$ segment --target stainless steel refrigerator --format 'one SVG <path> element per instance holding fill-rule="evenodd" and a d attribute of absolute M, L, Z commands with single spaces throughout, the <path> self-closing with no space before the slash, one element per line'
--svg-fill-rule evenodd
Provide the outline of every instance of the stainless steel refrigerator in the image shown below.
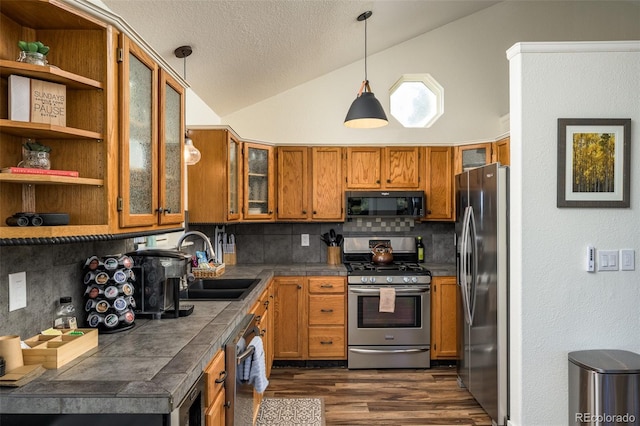
<path fill-rule="evenodd" d="M 459 323 L 459 342 L 458 385 L 466 387 L 491 418 L 494 425 L 506 425 L 508 417 L 508 251 L 507 243 L 508 231 L 508 168 L 496 163 L 468 170 L 456 176 L 456 211 L 457 271 L 460 296 L 459 306 L 462 312 Z"/>

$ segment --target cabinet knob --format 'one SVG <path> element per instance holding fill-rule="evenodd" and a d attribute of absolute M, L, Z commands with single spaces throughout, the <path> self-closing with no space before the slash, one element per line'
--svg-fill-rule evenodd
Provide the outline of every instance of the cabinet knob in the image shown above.
<path fill-rule="evenodd" d="M 306 214 L 305 215 L 308 213 L 306 212 L 308 211 L 304 210 L 303 209 L 302 214 Z"/>
<path fill-rule="evenodd" d="M 160 214 L 162 214 L 164 211 L 165 210 L 161 207 L 160 207 L 156 209 L 156 212 Z"/>
<path fill-rule="evenodd" d="M 171 208 L 166 208 L 168 209 L 165 209 L 164 213 L 169 214 L 171 214 Z"/>
<path fill-rule="evenodd" d="M 380 180 L 376 180 L 376 184 L 380 184 Z"/>
<path fill-rule="evenodd" d="M 273 211 L 271 210 L 267 213 L 270 215 L 274 214 L 273 213 Z"/>
<path fill-rule="evenodd" d="M 298 289 L 302 289 L 302 286 L 300 285 L 297 286 Z"/>
<path fill-rule="evenodd" d="M 387 183 L 391 183 L 391 180 L 389 179 L 386 180 Z"/>
<path fill-rule="evenodd" d="M 317 211 L 314 210 L 313 213 L 314 215 L 317 214 Z"/>
<path fill-rule="evenodd" d="M 228 409 L 229 408 L 231 407 L 231 403 L 230 401 L 226 401 L 224 405 L 224 407 Z"/>

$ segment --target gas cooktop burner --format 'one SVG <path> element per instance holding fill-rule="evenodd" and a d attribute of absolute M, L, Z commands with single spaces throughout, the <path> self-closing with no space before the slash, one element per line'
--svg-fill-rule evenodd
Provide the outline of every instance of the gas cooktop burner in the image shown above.
<path fill-rule="evenodd" d="M 399 272 L 408 272 L 412 273 L 428 272 L 427 270 L 417 263 L 394 263 L 386 265 L 378 265 L 373 263 L 353 262 L 347 263 L 347 269 L 351 272 L 376 272 L 380 273 Z"/>

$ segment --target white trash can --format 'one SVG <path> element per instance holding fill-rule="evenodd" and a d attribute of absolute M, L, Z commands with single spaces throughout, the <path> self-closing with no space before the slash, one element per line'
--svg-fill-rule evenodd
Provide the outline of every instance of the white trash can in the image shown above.
<path fill-rule="evenodd" d="M 618 425 L 640 425 L 640 355 L 632 352 L 621 350 L 585 350 L 570 352 L 568 356 L 569 402 L 568 407 L 569 425 L 609 426 Z"/>

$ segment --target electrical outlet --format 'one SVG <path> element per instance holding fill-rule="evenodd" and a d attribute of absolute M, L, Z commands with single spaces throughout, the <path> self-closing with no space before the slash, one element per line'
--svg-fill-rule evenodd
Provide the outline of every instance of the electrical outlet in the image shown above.
<path fill-rule="evenodd" d="M 9 312 L 26 307 L 26 272 L 19 272 L 17 273 L 9 274 Z"/>
<path fill-rule="evenodd" d="M 301 246 L 307 247 L 308 245 L 309 247 L 309 234 L 301 234 Z"/>
<path fill-rule="evenodd" d="M 621 249 L 620 252 L 620 266 L 621 270 L 626 271 L 631 271 L 635 270 L 635 250 L 631 249 Z"/>

